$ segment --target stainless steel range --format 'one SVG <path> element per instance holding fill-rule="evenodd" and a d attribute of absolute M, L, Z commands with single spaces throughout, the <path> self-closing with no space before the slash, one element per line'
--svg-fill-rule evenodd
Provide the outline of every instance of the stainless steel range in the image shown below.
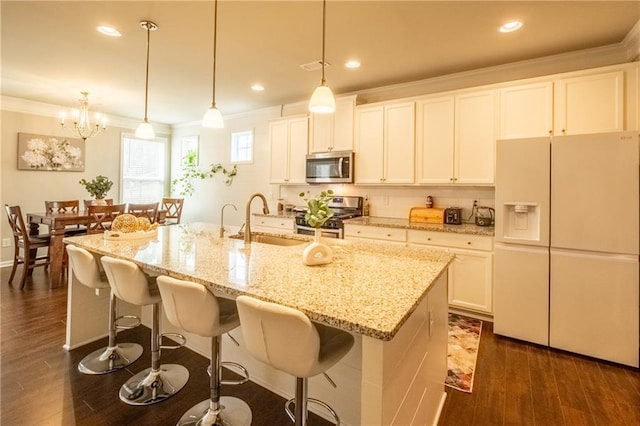
<path fill-rule="evenodd" d="M 343 238 L 343 220 L 355 217 L 362 216 L 363 210 L 363 197 L 353 196 L 334 196 L 329 205 L 334 214 L 321 228 L 323 236 L 333 238 Z M 314 235 L 316 228 L 309 226 L 306 222 L 304 212 L 300 212 L 295 215 L 296 230 L 297 234 Z"/>

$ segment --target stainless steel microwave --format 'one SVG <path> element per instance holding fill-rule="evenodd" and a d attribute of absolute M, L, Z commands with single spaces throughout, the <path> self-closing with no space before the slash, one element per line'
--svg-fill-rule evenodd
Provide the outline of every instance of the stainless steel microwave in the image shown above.
<path fill-rule="evenodd" d="M 306 156 L 306 182 L 311 183 L 353 183 L 353 151 L 334 151 L 336 152 L 314 153 Z"/>

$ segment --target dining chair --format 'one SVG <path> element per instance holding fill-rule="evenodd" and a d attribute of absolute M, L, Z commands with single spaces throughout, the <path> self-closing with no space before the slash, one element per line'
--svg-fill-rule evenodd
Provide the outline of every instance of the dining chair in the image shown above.
<path fill-rule="evenodd" d="M 68 213 L 79 214 L 79 200 L 68 200 L 66 201 L 45 201 L 45 210 L 47 214 L 61 214 Z M 68 226 L 65 230 L 65 235 L 71 236 L 81 234 L 87 233 L 87 227 L 78 224 Z"/>
<path fill-rule="evenodd" d="M 161 210 L 166 211 L 165 218 L 165 224 L 178 224 L 180 223 L 183 206 L 184 202 L 184 198 L 163 198 L 161 204 Z"/>
<path fill-rule="evenodd" d="M 35 267 L 43 266 L 47 268 L 50 262 L 48 249 L 50 240 L 50 236 L 45 234 L 35 235 L 30 235 L 29 230 L 26 225 L 22 214 L 20 206 L 10 206 L 5 204 L 5 208 L 14 239 L 14 256 L 12 270 L 8 282 L 11 284 L 19 264 L 24 264 L 23 268 L 21 280 L 20 288 L 24 288 L 27 278 Z M 37 250 L 41 248 L 47 248 L 47 252 L 46 256 L 37 256 Z"/>
<path fill-rule="evenodd" d="M 116 216 L 125 212 L 127 206 L 124 204 L 110 205 L 88 205 L 88 215 L 92 217 L 92 222 L 88 225 L 87 232 L 88 234 L 100 233 L 111 229 L 111 225 Z"/>
<path fill-rule="evenodd" d="M 158 209 L 158 203 L 157 202 L 153 203 L 127 203 L 127 213 L 132 214 L 137 217 L 147 217 L 151 223 L 157 222 L 156 221 Z"/>
<path fill-rule="evenodd" d="M 83 200 L 85 212 L 88 208 L 91 204 L 92 206 L 96 200 L 92 199 L 88 199 L 90 200 Z M 107 205 L 113 205 L 113 199 L 111 198 L 107 199 L 103 199 L 106 204 Z"/>

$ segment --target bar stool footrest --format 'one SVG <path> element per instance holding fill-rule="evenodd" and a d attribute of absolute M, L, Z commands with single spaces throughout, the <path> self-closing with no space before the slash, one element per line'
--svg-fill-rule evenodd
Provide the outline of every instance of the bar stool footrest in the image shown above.
<path fill-rule="evenodd" d="M 248 370 L 243 366 L 237 363 L 233 362 L 221 362 L 220 365 L 229 369 L 242 377 L 241 379 L 237 380 L 220 380 L 221 385 L 240 385 L 249 382 L 250 378 Z M 207 374 L 211 377 L 211 365 L 207 369 Z"/>
<path fill-rule="evenodd" d="M 141 318 L 135 315 L 124 315 L 116 318 L 115 322 L 115 326 L 117 330 L 127 330 L 135 328 L 141 325 Z M 136 320 L 134 324 L 130 325 L 119 325 L 118 322 L 123 319 L 132 319 Z"/>
<path fill-rule="evenodd" d="M 165 349 L 169 350 L 178 349 L 184 347 L 186 344 L 186 337 L 181 334 L 177 333 L 164 333 L 160 336 L 162 340 L 162 338 L 167 337 L 177 339 L 178 341 L 176 345 L 160 345 L 160 349 Z"/>
<path fill-rule="evenodd" d="M 322 407 L 329 412 L 329 413 L 334 419 L 336 423 L 336 426 L 340 426 L 340 421 L 339 417 L 335 411 L 329 405 L 322 401 L 318 400 L 314 398 L 307 398 L 307 403 L 312 403 L 318 405 Z M 295 399 L 289 399 L 285 404 L 285 410 L 291 421 L 295 423 L 295 416 L 293 412 L 290 407 L 291 405 L 295 403 Z"/>

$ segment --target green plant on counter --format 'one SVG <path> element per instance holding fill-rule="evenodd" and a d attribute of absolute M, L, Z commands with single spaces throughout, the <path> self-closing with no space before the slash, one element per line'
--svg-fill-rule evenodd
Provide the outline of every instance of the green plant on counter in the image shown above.
<path fill-rule="evenodd" d="M 100 175 L 90 181 L 87 181 L 83 178 L 78 182 L 83 185 L 89 194 L 96 199 L 103 199 L 111 188 L 113 184 L 106 176 Z"/>
<path fill-rule="evenodd" d="M 225 183 L 228 187 L 231 185 L 234 177 L 237 173 L 237 166 L 235 165 L 229 170 L 224 167 L 219 163 L 211 164 L 208 170 L 201 171 L 196 164 L 197 153 L 194 151 L 189 151 L 183 158 L 183 163 L 181 173 L 178 177 L 172 180 L 172 189 L 180 188 L 179 194 L 183 196 L 192 196 L 195 190 L 193 180 L 198 179 L 213 178 L 216 173 L 221 173 L 226 176 Z"/>
<path fill-rule="evenodd" d="M 307 202 L 307 211 L 305 214 L 305 220 L 311 227 L 319 228 L 329 219 L 333 216 L 333 213 L 329 207 L 328 203 L 333 199 L 333 191 L 329 189 L 330 190 L 324 191 L 312 198 L 304 198 L 308 194 L 302 191 L 299 195 Z"/>

